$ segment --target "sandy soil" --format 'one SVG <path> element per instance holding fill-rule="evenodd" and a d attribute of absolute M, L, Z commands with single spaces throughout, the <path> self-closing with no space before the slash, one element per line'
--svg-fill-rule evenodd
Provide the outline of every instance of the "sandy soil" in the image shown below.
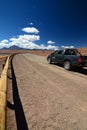
<path fill-rule="evenodd" d="M 0 59 L 0 76 L 1 78 L 1 74 L 3 70 L 5 63 L 5 59 L 3 58 L 4 59 Z"/>
<path fill-rule="evenodd" d="M 7 54 L 20 53 L 29 53 L 43 56 L 46 56 L 53 52 L 53 50 L 17 50 L 13 49 L 15 50 L 0 50 L 0 54 L 3 55 L 1 54 L 6 54 L 7 56 Z M 77 48 L 80 52 L 82 55 L 87 55 L 87 48 Z"/>
<path fill-rule="evenodd" d="M 47 64 L 46 57 L 43 57 L 30 54 L 18 54 L 20 55 L 16 55 L 13 59 L 13 66 L 12 75 L 9 67 L 8 81 L 7 102 L 7 130 L 87 130 L 87 68 L 84 68 L 83 71 L 67 71 L 63 68 L 59 66 L 55 65 L 51 65 Z"/>

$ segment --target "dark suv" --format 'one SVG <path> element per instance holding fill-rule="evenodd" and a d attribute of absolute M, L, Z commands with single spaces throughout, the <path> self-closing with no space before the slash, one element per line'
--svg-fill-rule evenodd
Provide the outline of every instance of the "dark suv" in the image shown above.
<path fill-rule="evenodd" d="M 47 59 L 47 60 L 49 64 L 54 63 L 58 63 L 63 64 L 63 65 L 66 70 L 70 70 L 71 68 L 76 67 L 83 68 L 81 67 L 87 66 L 87 56 L 85 56 L 81 55 L 79 51 L 76 49 L 65 49 L 63 50 L 59 50 L 55 51 L 48 56 Z"/>

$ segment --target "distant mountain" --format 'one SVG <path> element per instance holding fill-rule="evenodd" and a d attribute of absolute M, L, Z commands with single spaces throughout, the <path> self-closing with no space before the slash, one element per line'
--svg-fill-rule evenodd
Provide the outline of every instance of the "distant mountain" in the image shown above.
<path fill-rule="evenodd" d="M 5 47 L 1 49 L 0 50 L 7 50 L 9 49 Z"/>
<path fill-rule="evenodd" d="M 44 50 L 42 49 L 32 49 L 22 48 L 15 45 L 14 45 L 12 46 L 11 46 L 8 48 L 5 47 L 1 49 L 0 50 Z M 46 50 L 48 49 L 43 49 Z"/>
<path fill-rule="evenodd" d="M 8 48 L 5 47 L 0 50 L 26 50 L 23 48 L 21 48 L 15 45 L 12 46 Z"/>
<path fill-rule="evenodd" d="M 22 50 L 24 48 L 21 48 L 15 45 L 12 46 L 7 49 L 14 50 Z"/>

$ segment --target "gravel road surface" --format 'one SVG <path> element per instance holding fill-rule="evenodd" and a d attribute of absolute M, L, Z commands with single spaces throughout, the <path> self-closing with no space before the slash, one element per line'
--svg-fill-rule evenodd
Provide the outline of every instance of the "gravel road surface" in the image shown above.
<path fill-rule="evenodd" d="M 7 130 L 87 130 L 87 68 L 84 68 L 83 71 L 68 71 L 64 70 L 64 68 L 57 65 L 49 65 L 46 60 L 46 57 L 39 56 L 30 54 L 19 54 L 14 57 L 11 65 L 9 68 L 8 80 L 7 101 L 7 127 L 6 125 Z M 9 69 L 12 68 L 12 70 Z"/>

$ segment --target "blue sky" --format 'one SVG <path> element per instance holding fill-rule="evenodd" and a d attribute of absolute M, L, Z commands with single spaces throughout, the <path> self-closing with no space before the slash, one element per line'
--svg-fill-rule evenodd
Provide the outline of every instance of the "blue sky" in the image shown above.
<path fill-rule="evenodd" d="M 73 47 L 87 47 L 87 4 L 86 0 L 0 0 L 0 48 L 4 47 L 8 47 L 13 45 L 17 45 L 24 48 L 35 49 L 57 49 L 61 47 L 68 47 L 66 46 Z"/>

